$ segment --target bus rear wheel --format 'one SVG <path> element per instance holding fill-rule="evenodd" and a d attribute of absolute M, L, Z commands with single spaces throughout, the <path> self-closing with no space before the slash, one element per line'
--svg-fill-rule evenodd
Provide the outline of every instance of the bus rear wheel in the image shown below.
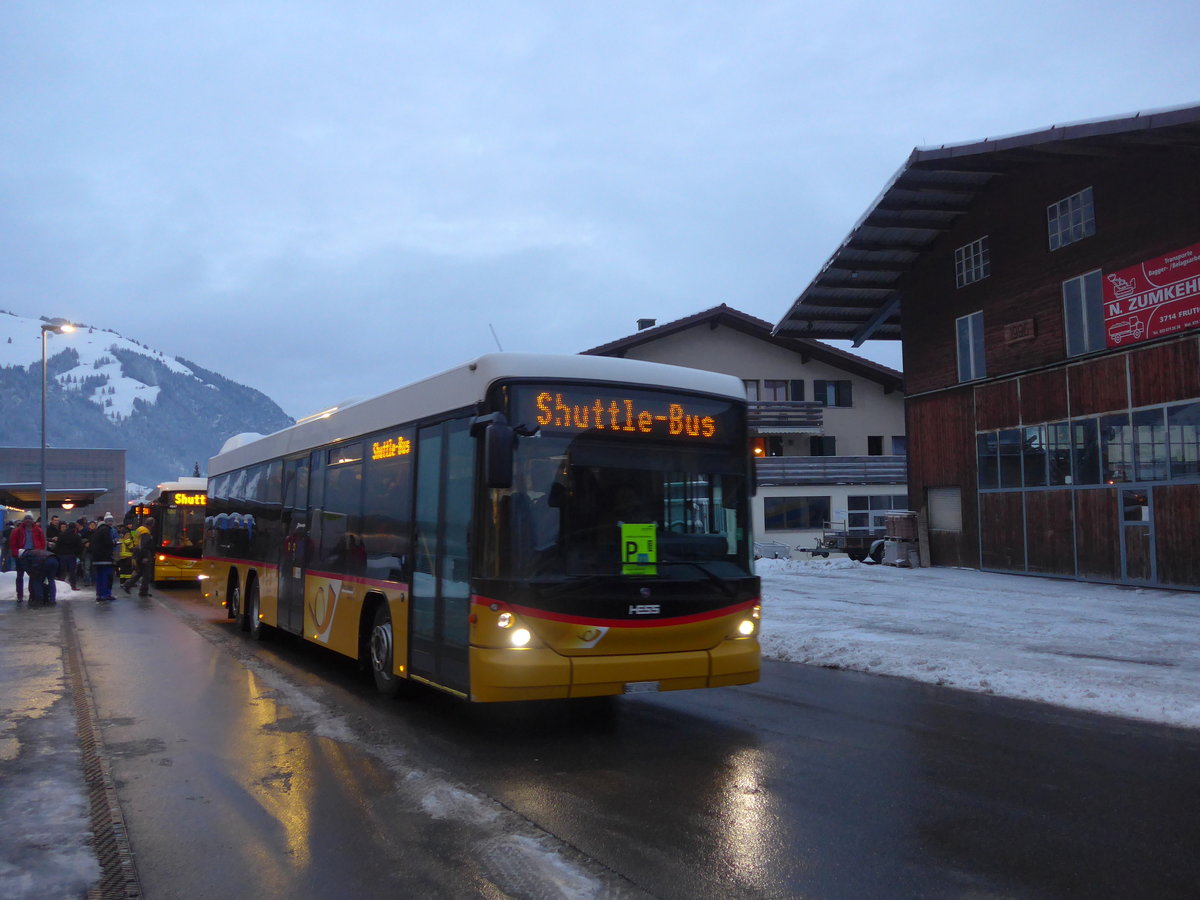
<path fill-rule="evenodd" d="M 386 697 L 395 697 L 401 692 L 401 679 L 394 674 L 394 633 L 389 609 L 387 603 L 383 601 L 376 609 L 368 646 L 371 669 L 377 690 Z"/>
<path fill-rule="evenodd" d="M 260 592 L 256 581 L 248 585 L 247 608 L 246 613 L 249 633 L 254 640 L 263 641 L 269 636 L 271 629 L 260 620 Z"/>
<path fill-rule="evenodd" d="M 227 598 L 226 602 L 227 618 L 230 620 L 238 620 L 240 613 L 240 590 L 236 581 L 232 581 L 228 587 L 226 596 Z"/>

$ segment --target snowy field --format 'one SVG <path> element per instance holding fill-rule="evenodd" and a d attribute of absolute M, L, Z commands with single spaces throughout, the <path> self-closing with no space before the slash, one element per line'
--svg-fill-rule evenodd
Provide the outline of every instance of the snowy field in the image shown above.
<path fill-rule="evenodd" d="M 947 568 L 909 569 L 833 560 L 760 560 L 755 564 L 763 583 L 763 650 L 767 658 L 913 679 L 930 683 L 1191 728 L 1200 728 L 1200 594 L 1093 584 Z"/>

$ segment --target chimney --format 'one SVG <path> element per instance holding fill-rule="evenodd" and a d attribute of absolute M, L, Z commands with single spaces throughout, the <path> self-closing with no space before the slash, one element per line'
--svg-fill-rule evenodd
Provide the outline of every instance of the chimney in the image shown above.
<path fill-rule="evenodd" d="M 637 321 L 637 330 L 639 331 L 656 326 L 656 320 L 651 318 L 639 318 Z"/>

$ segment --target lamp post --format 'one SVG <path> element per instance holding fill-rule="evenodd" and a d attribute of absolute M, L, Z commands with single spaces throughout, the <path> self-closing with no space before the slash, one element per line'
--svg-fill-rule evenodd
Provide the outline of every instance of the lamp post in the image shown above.
<path fill-rule="evenodd" d="M 47 445 L 46 436 L 47 370 L 47 335 L 51 333 L 59 334 L 74 331 L 76 326 L 65 320 L 55 318 L 49 324 L 41 324 L 42 366 L 41 417 L 40 499 L 40 523 L 43 530 L 47 527 L 46 451 Z"/>

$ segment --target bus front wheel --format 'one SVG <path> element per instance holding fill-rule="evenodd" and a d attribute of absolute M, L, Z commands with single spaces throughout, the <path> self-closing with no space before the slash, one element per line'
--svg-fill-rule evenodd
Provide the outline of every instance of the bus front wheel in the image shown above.
<path fill-rule="evenodd" d="M 369 642 L 369 651 L 371 668 L 377 690 L 384 696 L 395 697 L 400 693 L 401 681 L 393 672 L 394 648 L 394 635 L 390 613 L 387 603 L 383 602 L 377 607 Z"/>

